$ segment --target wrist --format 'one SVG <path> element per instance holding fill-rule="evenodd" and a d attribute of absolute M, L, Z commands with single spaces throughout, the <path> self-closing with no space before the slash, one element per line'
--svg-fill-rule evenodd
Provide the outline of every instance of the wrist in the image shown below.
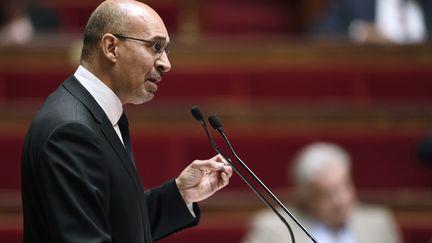
<path fill-rule="evenodd" d="M 175 180 L 176 185 L 178 190 L 186 205 L 191 204 L 194 202 L 190 202 L 188 199 L 187 201 L 187 198 L 184 191 L 181 186 L 180 180 L 177 177 Z"/>

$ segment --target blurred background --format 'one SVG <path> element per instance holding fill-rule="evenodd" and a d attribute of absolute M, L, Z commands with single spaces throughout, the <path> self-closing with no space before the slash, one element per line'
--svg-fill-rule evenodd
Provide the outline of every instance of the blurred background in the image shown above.
<path fill-rule="evenodd" d="M 292 188 L 286 169 L 296 152 L 306 144 L 316 141 L 334 142 L 346 148 L 352 157 L 354 182 L 362 201 L 383 205 L 391 209 L 401 230 L 405 243 L 427 243 L 432 239 L 432 48 L 430 40 L 432 13 L 430 0 L 416 1 L 416 12 L 403 18 L 379 17 L 355 5 L 365 1 L 353 1 L 356 10 L 342 9 L 346 0 L 150 0 L 145 2 L 155 8 L 165 22 L 172 39 L 170 58 L 173 69 L 166 75 L 154 100 L 143 105 L 126 107 L 131 126 L 131 133 L 138 169 L 144 185 L 149 188 L 175 176 L 192 160 L 208 158 L 214 154 L 200 126 L 190 115 L 191 105 L 199 105 L 207 115 L 216 114 L 222 120 L 225 130 L 240 155 L 264 182 L 286 203 L 290 202 Z M 84 26 L 91 12 L 102 1 L 90 0 L 1 0 L 0 15 L 0 243 L 22 243 L 22 224 L 20 190 L 20 160 L 23 138 L 32 117 L 48 94 L 77 69 Z M 235 174 L 230 186 L 200 205 L 203 211 L 201 225 L 159 242 L 240 242 L 247 230 L 252 215 L 264 206 Z M 223 144 L 217 133 L 213 133 L 218 143 Z M 389 21 L 395 25 L 386 30 Z M 395 21 L 404 18 L 408 23 Z"/>

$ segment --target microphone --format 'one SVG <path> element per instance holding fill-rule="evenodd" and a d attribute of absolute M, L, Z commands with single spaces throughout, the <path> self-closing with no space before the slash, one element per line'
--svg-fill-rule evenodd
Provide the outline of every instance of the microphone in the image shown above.
<path fill-rule="evenodd" d="M 273 211 L 287 228 L 290 234 L 292 243 L 296 243 L 295 242 L 294 234 L 290 226 L 286 220 L 268 201 L 251 183 L 238 168 L 228 157 L 228 156 L 221 151 L 216 144 L 213 139 L 209 132 L 205 122 L 203 114 L 198 106 L 194 105 L 191 109 L 191 112 L 193 116 L 202 126 L 213 149 L 225 159 L 239 176 L 249 187 L 261 200 L 265 204 Z"/>
<path fill-rule="evenodd" d="M 295 217 L 273 193 L 256 175 L 243 161 L 237 154 L 230 142 L 228 138 L 223 130 L 222 125 L 219 119 L 215 116 L 210 116 L 208 119 L 209 122 L 214 129 L 219 132 L 235 157 L 240 163 L 243 168 L 248 172 L 250 176 L 254 178 L 254 179 L 271 197 L 283 210 L 302 230 L 313 242 L 317 243 L 317 241 Z"/>
<path fill-rule="evenodd" d="M 204 117 L 200 109 L 197 105 L 193 105 L 191 109 L 191 112 L 193 116 L 196 120 L 202 122 L 200 123 L 204 123 Z"/>
<path fill-rule="evenodd" d="M 211 145 L 216 152 L 220 154 L 226 159 L 227 156 L 224 156 L 221 152 L 212 138 L 208 130 L 206 123 L 205 123 L 203 114 L 200 109 L 199 106 L 195 105 L 193 105 L 191 109 L 191 112 L 193 116 L 203 127 L 207 136 L 208 140 L 210 141 Z"/>

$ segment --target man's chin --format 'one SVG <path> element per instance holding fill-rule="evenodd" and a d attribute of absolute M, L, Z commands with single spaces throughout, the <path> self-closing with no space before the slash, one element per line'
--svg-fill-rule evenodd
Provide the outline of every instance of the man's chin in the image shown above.
<path fill-rule="evenodd" d="M 146 103 L 150 101 L 154 98 L 155 95 L 153 94 L 148 94 L 140 100 L 141 101 L 137 103 L 140 104 Z"/>
<path fill-rule="evenodd" d="M 124 103 L 127 104 L 131 104 L 138 105 L 151 101 L 154 97 L 156 92 L 151 91 L 147 90 L 144 86 L 141 90 L 135 92 L 133 95 L 129 96 L 128 102 Z"/>
<path fill-rule="evenodd" d="M 136 99 L 129 102 L 126 102 L 130 104 L 138 105 L 146 103 L 150 101 L 154 98 L 154 94 L 147 94 L 144 96 L 142 96 Z"/>

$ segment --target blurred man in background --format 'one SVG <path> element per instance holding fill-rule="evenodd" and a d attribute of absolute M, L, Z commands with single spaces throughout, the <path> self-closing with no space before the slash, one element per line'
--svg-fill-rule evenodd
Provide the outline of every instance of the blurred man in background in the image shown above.
<path fill-rule="evenodd" d="M 425 42 L 430 36 L 432 32 L 432 0 L 335 0 L 328 10 L 313 28 L 314 34 L 325 37 L 348 37 L 358 43 L 389 44 L 413 44 Z"/>
<path fill-rule="evenodd" d="M 292 208 L 292 213 L 320 243 L 396 243 L 400 242 L 398 230 L 390 212 L 380 207 L 364 205 L 356 201 L 356 197 L 350 171 L 350 158 L 347 152 L 337 145 L 328 143 L 315 143 L 305 147 L 296 157 L 292 171 L 297 193 L 298 205 Z M 283 243 L 291 242 L 289 232 L 272 211 L 266 210 L 257 214 L 253 220 L 250 231 L 244 239 L 244 243 Z M 294 231 L 296 242 L 301 243 L 312 242 L 300 229 L 296 224 L 290 223 Z"/>

